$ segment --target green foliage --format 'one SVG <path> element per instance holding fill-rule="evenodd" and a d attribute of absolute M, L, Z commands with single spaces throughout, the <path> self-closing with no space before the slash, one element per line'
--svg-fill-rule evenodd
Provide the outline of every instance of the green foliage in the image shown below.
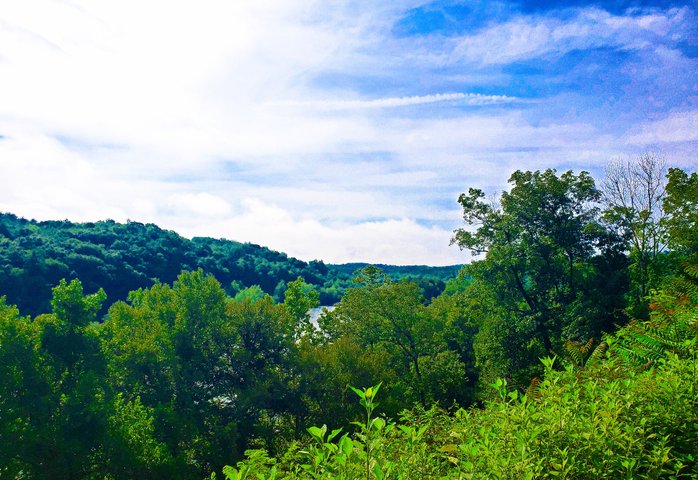
<path fill-rule="evenodd" d="M 598 221 L 599 210 L 593 205 L 600 197 L 593 180 L 585 171 L 577 175 L 567 172 L 558 176 L 554 169 L 541 172 L 516 172 L 510 177 L 511 190 L 501 194 L 501 206 L 488 202 L 482 190 L 472 189 L 459 197 L 466 224 L 477 229 L 458 229 L 452 241 L 476 254 L 486 253 L 485 259 L 474 262 L 465 269 L 472 282 L 465 293 L 471 297 L 469 312 L 479 327 L 474 347 L 477 361 L 487 382 L 498 376 L 508 377 L 520 386 L 526 386 L 531 377 L 540 373 L 537 358 L 562 348 L 567 340 L 598 339 L 603 331 L 610 331 L 614 323 L 622 321 L 616 314 L 624 305 L 625 281 L 615 273 L 625 268 L 618 244 L 619 240 Z"/>
<path fill-rule="evenodd" d="M 374 384 L 376 379 L 383 378 L 395 385 L 400 381 L 398 375 L 385 360 L 384 349 L 366 349 L 353 338 L 347 335 L 330 342 L 314 343 L 305 338 L 298 343 L 297 372 L 297 379 L 293 384 L 297 401 L 290 407 L 298 420 L 296 435 L 300 434 L 305 426 L 316 424 L 325 424 L 337 426 L 344 426 L 357 419 L 354 404 L 353 392 L 346 385 L 353 384 Z M 395 414 L 410 404 L 400 396 L 400 388 L 393 388 L 384 396 L 383 409 Z"/>
<path fill-rule="evenodd" d="M 115 396 L 110 413 L 107 420 L 108 430 L 108 436 L 105 442 L 104 453 L 104 460 L 106 464 L 106 472 L 115 478 L 150 478 L 174 473 L 168 469 L 172 462 L 165 444 L 157 440 L 153 413 L 153 409 L 143 405 L 139 396 L 129 402 L 125 400 L 123 394 L 119 393 Z"/>
<path fill-rule="evenodd" d="M 506 381 L 499 380 L 493 384 L 497 396 L 483 408 L 459 409 L 454 416 L 435 410 L 406 413 L 400 424 L 374 417 L 376 389 L 355 390 L 367 415 L 356 433 L 336 441 L 340 431 L 336 429 L 328 436 L 326 426 L 308 428 L 312 440 L 299 447 L 294 445 L 277 461 L 271 461 L 260 452 L 255 452 L 237 467 L 257 472 L 258 478 L 294 479 L 299 478 L 388 478 L 405 479 L 428 478 L 455 479 L 500 478 L 504 479 L 563 478 L 587 479 L 612 478 L 694 478 L 698 473 L 695 448 L 698 441 L 698 392 L 695 388 L 698 368 L 695 344 L 690 359 L 667 353 L 651 371 L 639 372 L 613 362 L 615 341 L 609 337 L 611 347 L 581 374 L 577 369 L 554 370 L 552 358 L 544 361 L 545 373 L 530 395 L 523 396 L 516 390 L 508 390 Z M 577 350 L 592 350 L 585 344 Z"/>
<path fill-rule="evenodd" d="M 309 311 L 319 306 L 319 295 L 312 285 L 307 284 L 300 276 L 295 281 L 288 283 L 287 287 L 284 294 L 284 305 L 287 311 L 296 323 L 295 328 L 296 337 L 303 335 L 312 336 L 316 329 L 311 325 Z"/>
<path fill-rule="evenodd" d="M 333 340 L 339 337 L 350 338 L 366 352 L 377 352 L 398 380 L 391 387 L 387 402 L 401 407 L 417 401 L 424 405 L 434 401 L 451 404 L 456 398 L 451 395 L 454 385 L 465 383 L 467 374 L 466 367 L 457 353 L 450 355 L 446 352 L 450 350 L 446 333 L 452 333 L 447 322 L 454 320 L 426 307 L 419 286 L 412 282 L 393 282 L 377 267 L 367 267 L 359 271 L 355 280 L 358 286 L 347 291 L 342 300 L 333 311 L 327 314 L 321 325 L 327 338 Z M 374 383 L 380 379 L 374 377 L 368 381 Z M 388 410 L 393 415 L 398 411 Z M 423 371 L 426 364 L 428 371 Z"/>
<path fill-rule="evenodd" d="M 253 285 L 243 289 L 236 293 L 234 297 L 234 301 L 244 301 L 246 300 L 254 302 L 261 300 L 267 295 L 262 289 L 259 285 Z"/>
<path fill-rule="evenodd" d="M 53 290 L 53 298 L 51 302 L 53 313 L 62 321 L 70 325 L 78 327 L 83 327 L 96 320 L 97 314 L 106 298 L 104 291 L 101 288 L 97 293 L 85 296 L 83 294 L 82 283 L 78 280 L 72 280 L 69 285 L 63 278 Z"/>
<path fill-rule="evenodd" d="M 444 286 L 435 281 L 429 268 L 406 270 L 365 266 L 352 279 L 342 270 L 316 262 L 305 264 L 271 252 L 258 262 L 253 255 L 257 248 L 209 238 L 187 241 L 149 225 L 108 223 L 77 225 L 66 222 L 29 222 L 4 215 L 0 219 L 0 282 L 11 294 L 37 300 L 33 311 L 48 311 L 31 319 L 0 296 L 0 478 L 215 478 L 216 471 L 231 479 L 612 478 L 697 478 L 698 410 L 698 270 L 694 245 L 693 175 L 670 171 L 665 207 L 671 251 L 661 259 L 667 265 L 647 301 L 649 316 L 610 333 L 613 322 L 623 323 L 634 259 L 609 226 L 599 221 L 594 203 L 598 193 L 588 175 L 516 172 L 499 208 L 486 202 L 477 190 L 461 198 L 465 220 L 481 222 L 478 229 L 456 233 L 463 245 L 487 252 Z M 348 287 L 338 305 L 311 322 L 307 312 L 330 290 L 335 294 Z M 62 272 L 49 299 L 31 292 L 46 287 L 50 272 Z M 180 273 L 178 255 L 199 269 Z M 113 297 L 116 275 L 124 274 L 121 296 Z M 156 281 L 152 269 L 171 275 L 171 284 Z M 74 278 L 77 269 L 94 274 L 83 283 Z M 347 385 L 375 385 L 361 390 Z M 127 284 L 140 287 L 125 294 Z"/>
<path fill-rule="evenodd" d="M 597 344 L 590 338 L 587 342 L 567 341 L 564 348 L 563 358 L 570 367 L 577 369 L 582 369 L 588 366 L 594 365 L 603 359 L 605 353 L 608 347 L 608 343 L 604 341 Z"/>
<path fill-rule="evenodd" d="M 693 288 L 698 282 L 698 273 L 693 274 L 690 265 L 685 271 L 685 277 L 666 282 L 668 287 L 652 296 L 650 306 L 651 316 L 649 321 L 632 323 L 624 330 L 618 334 L 613 348 L 630 364 L 647 368 L 662 359 L 667 351 L 682 358 L 689 358 L 695 354 L 698 341 L 698 288 Z"/>
<path fill-rule="evenodd" d="M 133 293 L 130 297 L 131 305 L 119 302 L 112 306 L 105 322 L 98 329 L 110 382 L 122 395 L 136 396 L 156 427 L 149 448 L 161 443 L 167 446 L 165 466 L 178 469 L 179 475 L 187 477 L 216 470 L 232 457 L 242 454 L 254 437 L 265 439 L 267 445 L 273 445 L 273 433 L 287 408 L 289 392 L 287 385 L 291 374 L 292 324 L 283 306 L 274 304 L 272 297 L 228 299 L 217 280 L 199 270 L 181 274 L 171 288 L 160 283 L 149 289 Z"/>
<path fill-rule="evenodd" d="M 51 393 L 51 385 L 49 381 L 50 370 L 41 357 L 40 329 L 26 317 L 20 317 L 17 308 L 6 304 L 4 297 L 0 297 L 0 438 L 3 446 L 0 450 L 0 478 L 20 478 L 26 472 L 31 472 L 36 449 L 45 435 L 46 421 L 50 415 L 51 403 L 49 397 Z"/>
<path fill-rule="evenodd" d="M 667 177 L 668 181 L 666 189 L 667 191 L 663 206 L 668 217 L 665 221 L 669 236 L 669 245 L 675 251 L 687 257 L 698 255 L 698 173 L 688 173 L 680 169 L 670 168 Z"/>
<path fill-rule="evenodd" d="M 247 287 L 257 285 L 265 293 L 281 302 L 287 284 L 301 277 L 316 288 L 323 305 L 331 305 L 337 302 L 346 288 L 351 286 L 351 280 L 358 265 L 326 265 L 320 261 L 304 262 L 257 245 L 209 238 L 186 239 L 173 232 L 161 229 L 154 225 L 129 221 L 125 224 L 109 221 L 90 223 L 72 223 L 68 221 L 31 221 L 0 213 L 0 295 L 4 295 L 23 312 L 32 316 L 50 311 L 51 288 L 62 279 L 80 279 L 87 290 L 95 291 L 102 287 L 107 294 L 106 307 L 119 300 L 125 300 L 130 291 L 152 286 L 158 281 L 169 284 L 175 281 L 180 272 L 201 269 L 214 276 L 225 287 L 228 295 L 233 296 Z M 458 267 L 387 267 L 394 278 L 413 277 L 426 290 L 430 298 L 443 291 L 444 281 L 457 273 Z"/>

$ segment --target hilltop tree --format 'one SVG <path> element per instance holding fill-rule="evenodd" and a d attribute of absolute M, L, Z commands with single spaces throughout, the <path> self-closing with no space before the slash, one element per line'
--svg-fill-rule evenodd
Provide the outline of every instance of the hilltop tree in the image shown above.
<path fill-rule="evenodd" d="M 472 291 L 477 291 L 481 304 L 491 304 L 489 308 L 483 310 L 474 305 L 480 328 L 476 342 L 476 353 L 480 364 L 490 364 L 493 357 L 519 361 L 506 365 L 495 362 L 491 375 L 510 375 L 519 370 L 523 383 L 529 373 L 525 367 L 537 366 L 537 357 L 559 350 L 564 340 L 597 337 L 616 320 L 608 313 L 623 302 L 617 290 L 621 285 L 603 285 L 604 269 L 619 266 L 621 255 L 616 237 L 599 223 L 599 210 L 596 204 L 602 195 L 587 172 L 566 172 L 559 176 L 555 170 L 549 169 L 543 172 L 515 172 L 508 181 L 513 185 L 509 192 L 503 192 L 499 205 L 487 202 L 483 191 L 474 188 L 459 197 L 467 227 L 456 231 L 452 242 L 486 257 L 472 263 L 467 272 L 473 279 Z M 597 252 L 601 253 L 605 261 L 596 260 Z"/>

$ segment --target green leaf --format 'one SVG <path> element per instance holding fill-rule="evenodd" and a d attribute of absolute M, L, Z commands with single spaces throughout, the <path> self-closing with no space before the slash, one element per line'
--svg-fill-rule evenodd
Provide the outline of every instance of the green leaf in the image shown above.
<path fill-rule="evenodd" d="M 385 474 L 379 464 L 375 464 L 373 470 L 374 474 L 376 477 L 376 479 L 381 480 L 384 478 Z"/>
<path fill-rule="evenodd" d="M 324 440 L 324 436 L 326 432 L 326 425 L 322 425 L 324 426 L 321 428 L 314 426 L 309 427 L 307 430 L 313 437 L 321 442 L 325 441 Z"/>
<path fill-rule="evenodd" d="M 344 435 L 341 439 L 339 443 L 340 450 L 346 454 L 347 456 L 351 455 L 351 454 L 353 450 L 353 442 L 351 438 L 346 435 Z"/>
<path fill-rule="evenodd" d="M 328 435 L 327 440 L 328 442 L 332 441 L 342 430 L 342 428 L 339 428 L 334 430 Z"/>
<path fill-rule="evenodd" d="M 362 400 L 366 398 L 366 396 L 364 392 L 352 386 L 349 386 L 350 389 L 359 396 Z"/>

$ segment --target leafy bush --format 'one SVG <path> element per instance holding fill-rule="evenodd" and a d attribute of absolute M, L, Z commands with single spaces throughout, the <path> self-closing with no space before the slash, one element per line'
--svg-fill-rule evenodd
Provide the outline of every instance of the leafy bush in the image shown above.
<path fill-rule="evenodd" d="M 241 480 L 247 478 L 270 479 L 314 478 L 319 479 L 382 478 L 414 479 L 429 478 L 458 479 L 496 478 L 508 479 L 557 478 L 593 479 L 606 478 L 694 478 L 698 473 L 695 450 L 698 443 L 698 365 L 695 337 L 685 339 L 685 356 L 669 351 L 646 370 L 631 369 L 617 348 L 627 348 L 609 338 L 610 348 L 603 353 L 603 359 L 581 370 L 572 365 L 558 371 L 555 358 L 544 358 L 545 375 L 526 396 L 515 390 L 508 390 L 506 381 L 499 380 L 493 384 L 498 397 L 483 408 L 460 409 L 453 414 L 436 408 L 405 412 L 399 422 L 388 422 L 375 415 L 377 387 L 357 391 L 367 419 L 360 423 L 356 432 L 339 436 L 340 430 L 329 432 L 326 426 L 308 428 L 311 439 L 302 445 L 294 443 L 279 460 L 272 459 L 262 451 L 250 451 L 246 460 L 223 471 L 228 479 Z M 631 328 L 621 332 L 618 339 L 633 332 Z"/>

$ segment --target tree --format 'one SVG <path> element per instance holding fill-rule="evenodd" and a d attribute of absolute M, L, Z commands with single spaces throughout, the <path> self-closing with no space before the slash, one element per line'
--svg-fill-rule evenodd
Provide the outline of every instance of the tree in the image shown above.
<path fill-rule="evenodd" d="M 302 277 L 298 277 L 295 281 L 289 282 L 284 293 L 284 304 L 289 314 L 296 323 L 295 328 L 297 338 L 304 334 L 310 335 L 314 332 L 314 328 L 311 324 L 309 311 L 319 306 L 319 295 L 312 285 L 307 284 Z"/>
<path fill-rule="evenodd" d="M 664 159 L 652 153 L 646 153 L 635 160 L 613 161 L 608 164 L 605 177 L 601 184 L 603 202 L 605 206 L 605 218 L 617 226 L 628 240 L 630 246 L 631 274 L 631 286 L 629 311 L 633 317 L 648 318 L 648 296 L 651 289 L 656 288 L 661 275 L 659 257 L 666 247 L 666 237 L 663 219 L 664 215 L 662 204 L 665 194 L 666 183 L 665 176 L 666 169 Z"/>
<path fill-rule="evenodd" d="M 668 180 L 663 206 L 666 216 L 663 223 L 667 230 L 669 247 L 674 251 L 685 257 L 698 255 L 698 172 L 689 174 L 679 168 L 670 168 L 667 176 Z"/>
<path fill-rule="evenodd" d="M 50 371 L 41 357 L 40 329 L 29 318 L 20 316 L 17 308 L 6 304 L 5 297 L 0 297 L 0 441 L 2 445 L 0 449 L 0 478 L 21 478 L 38 473 L 40 467 L 36 458 L 41 456 L 37 451 L 51 431 L 47 427 L 53 408 L 51 384 L 49 380 Z"/>
<path fill-rule="evenodd" d="M 132 401 L 125 400 L 124 395 L 120 393 L 114 397 L 107 419 L 108 428 L 104 447 L 105 467 L 103 473 L 105 478 L 119 478 L 123 479 L 142 478 L 172 478 L 176 473 L 171 467 L 171 459 L 165 444 L 157 440 L 152 408 L 145 407 L 137 395 Z"/>
<path fill-rule="evenodd" d="M 425 339 L 418 334 L 422 324 L 423 309 L 421 292 L 416 284 L 407 282 L 393 283 L 375 267 L 366 267 L 357 275 L 355 282 L 363 287 L 348 290 L 337 307 L 332 313 L 337 318 L 341 319 L 346 332 L 360 339 L 360 343 L 366 347 L 385 347 L 387 353 L 400 363 L 406 378 L 414 376 L 412 386 L 420 402 L 425 403 L 425 398 L 420 367 L 420 356 L 426 353 Z"/>
<path fill-rule="evenodd" d="M 239 346 L 239 337 L 232 325 L 228 313 L 228 300 L 220 284 L 212 277 L 200 271 L 182 272 L 172 287 L 158 283 L 151 288 L 129 294 L 129 303 L 118 302 L 111 307 L 106 320 L 99 330 L 102 351 L 107 363 L 110 383 L 122 399 L 111 402 L 107 419 L 112 423 L 108 447 L 127 449 L 121 455 L 144 459 L 143 451 L 161 451 L 160 443 L 165 444 L 170 453 L 162 455 L 161 476 L 175 467 L 178 475 L 186 478 L 200 477 L 229 459 L 239 440 L 234 421 L 224 422 L 219 400 L 225 390 L 223 381 L 229 373 L 230 356 Z M 129 443 L 121 434 L 131 429 L 143 437 L 138 444 Z M 151 467 L 146 463 L 133 466 L 147 470 Z M 156 428 L 150 429 L 151 418 Z"/>
<path fill-rule="evenodd" d="M 234 297 L 235 302 L 236 301 L 252 300 L 253 302 L 263 300 L 267 295 L 262 289 L 259 285 L 252 285 L 252 286 L 244 288 L 236 293 Z"/>
<path fill-rule="evenodd" d="M 382 352 L 385 362 L 396 374 L 399 383 L 391 386 L 392 390 L 401 391 L 403 409 L 416 401 L 425 406 L 435 401 L 451 404 L 455 398 L 450 395 L 454 392 L 453 384 L 446 385 L 444 378 L 448 377 L 456 383 L 465 381 L 465 367 L 456 353 L 450 354 L 444 335 L 444 317 L 435 311 L 427 311 L 421 289 L 416 283 L 407 281 L 393 282 L 376 267 L 368 266 L 358 271 L 355 280 L 357 287 L 348 290 L 336 308 L 326 316 L 333 321 L 324 324 L 331 338 L 344 337 L 352 338 L 366 350 Z"/>
<path fill-rule="evenodd" d="M 495 375 L 511 375 L 527 366 L 537 365 L 537 356 L 560 349 L 566 339 L 586 339 L 599 336 L 617 320 L 607 311 L 600 311 L 593 306 L 618 293 L 599 286 L 600 271 L 592 260 L 596 255 L 609 256 L 618 255 L 618 239 L 604 228 L 598 220 L 600 210 L 595 206 L 601 195 L 587 171 L 576 175 L 571 170 L 559 176 L 555 170 L 549 169 L 543 172 L 515 172 L 508 181 L 513 185 L 510 191 L 502 193 L 500 206 L 486 201 L 483 190 L 473 189 L 459 197 L 468 229 L 457 229 L 452 242 L 477 254 L 485 254 L 485 258 L 472 263 L 466 270 L 473 280 L 472 288 L 477 289 L 485 303 L 489 302 L 491 307 L 479 313 L 479 332 L 476 341 L 476 353 L 480 364 L 489 362 L 488 357 L 498 356 L 504 359 L 520 359 L 513 363 L 499 363 L 494 369 Z"/>
<path fill-rule="evenodd" d="M 675 272 L 673 276 L 664 279 L 663 288 L 674 292 L 680 299 L 680 303 L 698 304 L 698 172 L 689 174 L 680 169 L 670 168 L 668 175 L 667 194 L 664 201 L 664 209 L 667 216 L 664 220 L 668 235 L 668 243 L 671 250 L 670 257 L 675 268 Z"/>
<path fill-rule="evenodd" d="M 425 321 L 432 325 L 444 343 L 435 354 L 424 358 L 423 369 L 428 393 L 432 402 L 438 402 L 444 407 L 450 407 L 454 401 L 462 406 L 472 404 L 475 399 L 474 395 L 478 377 L 473 347 L 474 336 L 477 332 L 477 325 L 468 314 L 466 292 L 455 290 L 456 286 L 452 284 L 452 290 L 435 297 L 427 307 Z"/>
<path fill-rule="evenodd" d="M 105 420 L 109 396 L 109 388 L 106 381 L 105 366 L 93 324 L 107 295 L 101 289 L 93 294 L 84 294 L 82 283 L 77 279 L 68 283 L 63 279 L 53 290 L 52 313 L 37 317 L 34 322 L 40 330 L 42 353 L 51 371 L 49 378 L 53 389 L 51 414 L 43 428 L 46 433 L 37 449 L 36 468 L 38 478 L 82 478 L 94 473 L 99 463 L 98 457 L 107 428 Z"/>
<path fill-rule="evenodd" d="M 271 296 L 267 295 L 260 299 L 245 298 L 239 301 L 228 302 L 226 309 L 227 323 L 226 329 L 235 341 L 228 350 L 224 352 L 215 371 L 215 382 L 217 394 L 215 401 L 223 424 L 234 425 L 239 437 L 234 453 L 240 455 L 249 447 L 252 439 L 266 442 L 267 448 L 272 448 L 288 424 L 288 413 L 294 401 L 289 384 L 293 381 L 294 369 L 294 322 L 283 305 L 275 304 Z M 224 461 L 226 450 L 222 450 L 220 460 Z"/>

